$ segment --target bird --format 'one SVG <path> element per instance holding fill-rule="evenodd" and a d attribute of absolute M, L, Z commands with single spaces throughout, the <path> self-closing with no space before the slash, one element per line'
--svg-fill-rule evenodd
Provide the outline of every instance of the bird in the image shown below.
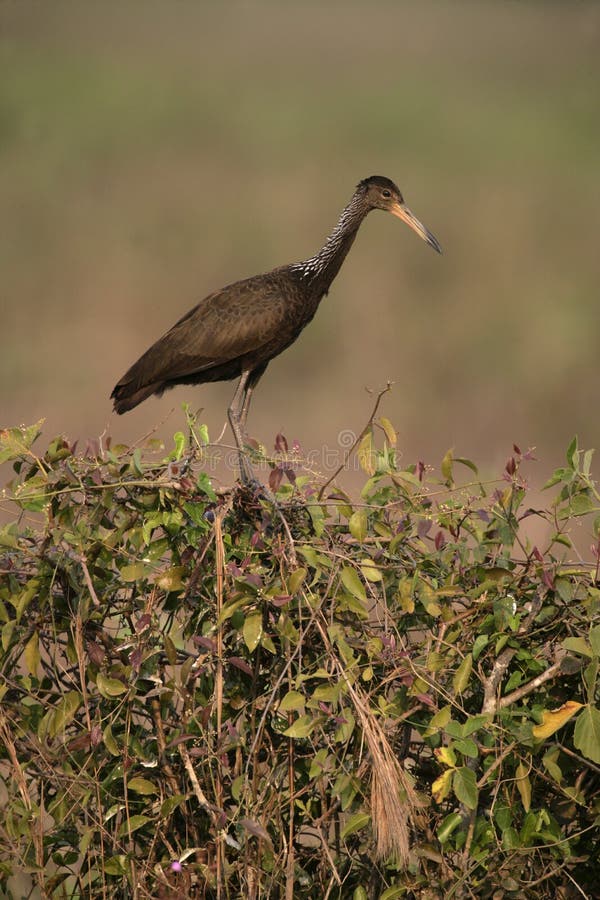
<path fill-rule="evenodd" d="M 386 211 L 402 220 L 437 252 L 442 253 L 439 241 L 414 215 L 407 206 L 400 190 L 393 181 L 383 176 L 371 176 L 360 181 L 335 226 L 317 253 L 302 261 L 282 266 L 265 273 L 237 281 L 209 294 L 181 318 L 132 365 L 117 383 L 111 395 L 116 413 L 122 414 L 137 406 L 149 397 L 181 384 L 196 384 L 239 379 L 227 412 L 237 449 L 241 479 L 244 484 L 253 484 L 254 480 L 244 447 L 244 434 L 252 394 L 270 361 L 289 347 L 313 318 L 321 301 L 327 294 L 346 257 L 367 214 L 374 210 Z"/>

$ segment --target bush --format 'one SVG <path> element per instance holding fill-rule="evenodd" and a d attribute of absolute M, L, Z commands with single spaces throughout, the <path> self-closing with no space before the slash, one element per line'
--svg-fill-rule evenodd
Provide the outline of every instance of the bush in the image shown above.
<path fill-rule="evenodd" d="M 600 712 L 596 705 L 600 649 L 597 526 L 592 565 L 576 560 L 568 532 L 574 520 L 598 509 L 598 495 L 590 476 L 590 456 L 571 444 L 565 465 L 548 483 L 555 497 L 545 510 L 531 508 L 523 473 L 531 457 L 515 447 L 500 480 L 483 483 L 472 462 L 446 455 L 438 477 L 422 463 L 401 468 L 396 460 L 394 431 L 387 419 L 371 419 L 355 448 L 367 477 L 359 501 L 305 473 L 279 435 L 277 455 L 268 461 L 278 506 L 238 488 L 216 492 L 202 467 L 209 437 L 192 419 L 166 459 L 157 459 L 156 449 L 90 448 L 81 455 L 61 437 L 37 455 L 38 425 L 1 433 L 0 461 L 12 460 L 17 475 L 5 499 L 17 520 L 0 529 L 1 706 L 0 723 L 1 885 L 14 897 L 25 880 L 50 897 L 354 897 L 589 897 L 597 890 L 600 750 Z M 536 518 L 550 530 L 546 546 L 534 546 L 524 532 Z"/>

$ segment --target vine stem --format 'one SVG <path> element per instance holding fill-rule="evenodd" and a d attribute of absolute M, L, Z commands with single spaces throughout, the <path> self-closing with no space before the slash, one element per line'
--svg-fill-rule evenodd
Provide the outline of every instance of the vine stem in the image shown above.
<path fill-rule="evenodd" d="M 325 491 L 329 486 L 346 467 L 349 460 L 352 454 L 372 426 L 382 400 L 383 396 L 392 390 L 392 383 L 388 382 L 386 387 L 379 392 L 370 416 L 367 422 L 361 431 L 345 454 L 342 462 L 329 479 L 323 485 L 319 491 L 317 500 L 321 501 Z"/>
<path fill-rule="evenodd" d="M 216 558 L 216 566 L 217 620 L 220 624 L 217 630 L 216 640 L 217 644 L 215 686 L 216 718 L 216 739 L 215 752 L 217 757 L 215 798 L 217 807 L 222 810 L 222 801 L 223 789 L 221 768 L 219 760 L 219 747 L 221 739 L 223 698 L 223 625 L 221 621 L 221 615 L 223 607 L 225 562 L 222 528 L 223 510 L 216 514 L 214 522 Z M 222 836 L 217 836 L 216 876 L 217 900 L 221 900 L 222 894 L 222 880 L 224 869 L 224 844 Z"/>

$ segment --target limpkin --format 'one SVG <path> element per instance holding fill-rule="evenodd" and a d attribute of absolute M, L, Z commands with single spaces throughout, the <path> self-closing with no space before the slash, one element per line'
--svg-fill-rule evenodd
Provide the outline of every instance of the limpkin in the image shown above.
<path fill-rule="evenodd" d="M 436 251 L 442 252 L 439 242 L 406 206 L 399 188 L 389 178 L 372 176 L 361 181 L 335 227 L 318 253 L 301 262 L 283 266 L 266 273 L 235 282 L 206 297 L 184 316 L 131 366 L 113 389 L 114 409 L 121 414 L 135 407 L 148 397 L 180 384 L 195 384 L 240 378 L 227 413 L 237 446 L 242 481 L 252 483 L 252 474 L 244 453 L 243 435 L 252 393 L 271 360 L 292 344 L 313 317 L 321 300 L 327 293 L 353 243 L 361 223 L 371 210 L 378 209 L 390 212 L 405 222 Z"/>

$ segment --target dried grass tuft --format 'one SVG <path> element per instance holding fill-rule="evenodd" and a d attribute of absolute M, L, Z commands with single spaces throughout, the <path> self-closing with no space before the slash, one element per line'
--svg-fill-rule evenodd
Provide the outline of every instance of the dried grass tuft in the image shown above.
<path fill-rule="evenodd" d="M 369 750 L 372 771 L 371 784 L 371 812 L 373 828 L 376 840 L 376 853 L 379 860 L 393 859 L 399 866 L 406 867 L 409 857 L 411 831 L 423 823 L 420 809 L 423 805 L 416 793 L 411 778 L 404 769 L 391 747 L 378 718 L 372 713 L 366 700 L 354 686 L 350 693 Z"/>

